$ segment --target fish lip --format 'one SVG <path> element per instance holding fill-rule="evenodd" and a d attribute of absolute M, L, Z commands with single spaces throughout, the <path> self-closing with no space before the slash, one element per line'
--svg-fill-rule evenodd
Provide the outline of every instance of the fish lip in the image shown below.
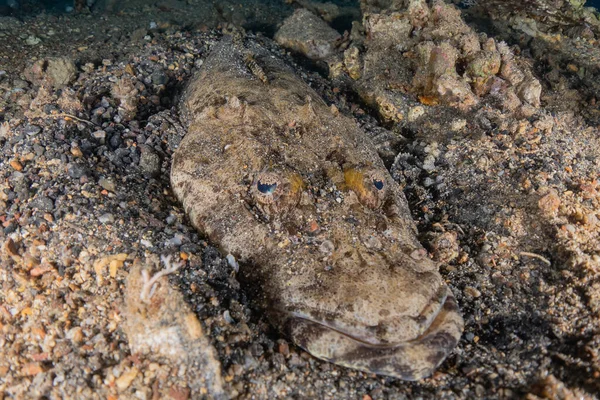
<path fill-rule="evenodd" d="M 379 348 L 383 349 L 392 348 L 399 346 L 399 345 L 408 342 L 392 343 L 373 343 L 352 335 L 342 330 L 336 328 L 332 326 L 317 320 L 305 317 L 299 316 L 293 316 L 289 319 L 294 319 L 304 321 L 324 327 L 328 330 L 333 331 L 350 339 L 363 346 L 371 348 Z"/>
<path fill-rule="evenodd" d="M 444 310 L 447 302 L 455 301 L 449 289 L 445 285 L 441 288 L 445 293 L 442 300 L 438 303 L 439 305 L 434 317 L 430 321 L 430 322 L 422 331 L 419 335 L 411 339 L 397 342 L 387 342 L 381 341 L 373 337 L 369 340 L 353 335 L 346 331 L 324 321 L 312 318 L 304 314 L 298 313 L 292 313 L 287 317 L 288 321 L 295 320 L 303 321 L 320 326 L 326 329 L 344 336 L 355 342 L 361 346 L 376 349 L 392 349 L 401 346 L 420 341 L 430 331 L 431 327 L 436 327 L 436 322 Z M 426 310 L 431 304 L 431 302 L 423 309 L 417 318 L 424 314 Z M 441 294 L 439 290 L 432 299 Z"/>
<path fill-rule="evenodd" d="M 379 345 L 366 342 L 358 338 L 340 332 L 318 322 L 296 317 L 288 318 L 287 325 L 288 333 L 295 343 L 317 358 L 350 368 L 376 374 L 389 376 L 409 381 L 417 381 L 432 375 L 435 370 L 450 354 L 459 342 L 464 330 L 464 322 L 454 296 L 450 293 L 445 302 L 441 311 L 432 322 L 428 329 L 416 338 L 391 344 Z M 339 342 L 340 347 L 332 345 Z"/>
<path fill-rule="evenodd" d="M 446 304 L 453 296 L 446 284 L 442 284 L 439 288 L 432 296 L 429 302 L 413 320 L 423 319 L 427 320 L 426 316 L 429 311 L 434 316 L 429 319 L 429 324 L 423 327 L 420 333 L 411 339 L 403 340 L 395 342 L 382 341 L 373 336 L 367 338 L 354 335 L 345 330 L 338 327 L 323 320 L 313 318 L 303 312 L 283 312 L 279 310 L 280 315 L 288 315 L 282 319 L 290 321 L 294 319 L 315 324 L 344 336 L 354 341 L 359 345 L 374 348 L 386 349 L 393 348 L 416 341 L 428 332 L 435 323 Z M 438 308 L 431 311 L 432 306 Z"/>

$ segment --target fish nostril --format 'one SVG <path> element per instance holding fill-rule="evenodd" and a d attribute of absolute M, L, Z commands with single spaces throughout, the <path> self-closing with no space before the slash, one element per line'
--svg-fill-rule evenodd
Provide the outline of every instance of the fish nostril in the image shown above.
<path fill-rule="evenodd" d="M 382 190 L 384 186 L 383 180 L 373 179 L 373 183 L 377 190 Z"/>

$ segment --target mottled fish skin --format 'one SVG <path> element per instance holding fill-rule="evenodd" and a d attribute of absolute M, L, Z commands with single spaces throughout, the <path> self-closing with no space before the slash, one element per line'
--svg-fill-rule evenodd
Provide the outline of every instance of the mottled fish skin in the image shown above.
<path fill-rule="evenodd" d="M 255 42 L 225 38 L 216 45 L 184 93 L 182 107 L 187 133 L 174 155 L 171 173 L 172 187 L 194 226 L 227 253 L 231 253 L 242 262 L 241 275 L 257 293 L 272 322 L 296 343 L 316 357 L 355 369 L 412 380 L 428 377 L 455 347 L 463 331 L 463 321 L 451 292 L 416 237 L 416 229 L 402 191 L 388 173 L 373 146 L 354 120 L 331 108 L 281 60 Z"/>

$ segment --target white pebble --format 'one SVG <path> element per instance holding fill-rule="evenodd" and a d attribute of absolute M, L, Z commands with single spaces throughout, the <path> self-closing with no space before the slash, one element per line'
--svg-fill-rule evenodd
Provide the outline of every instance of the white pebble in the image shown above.
<path fill-rule="evenodd" d="M 234 256 L 232 254 L 228 254 L 226 257 L 226 259 L 230 267 L 233 268 L 236 273 L 239 272 L 239 265 L 236 260 Z"/>

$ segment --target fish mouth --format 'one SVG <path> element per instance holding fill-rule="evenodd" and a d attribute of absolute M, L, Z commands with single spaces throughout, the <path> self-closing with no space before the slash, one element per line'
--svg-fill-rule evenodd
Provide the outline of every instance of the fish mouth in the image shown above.
<path fill-rule="evenodd" d="M 372 373 L 390 376 L 411 381 L 419 380 L 431 375 L 456 346 L 463 332 L 464 323 L 453 295 L 449 294 L 439 312 L 427 329 L 419 336 L 413 339 L 398 343 L 374 343 L 335 328 L 321 322 L 302 317 L 290 317 L 286 324 L 288 333 L 295 343 L 316 357 L 339 365 Z"/>

